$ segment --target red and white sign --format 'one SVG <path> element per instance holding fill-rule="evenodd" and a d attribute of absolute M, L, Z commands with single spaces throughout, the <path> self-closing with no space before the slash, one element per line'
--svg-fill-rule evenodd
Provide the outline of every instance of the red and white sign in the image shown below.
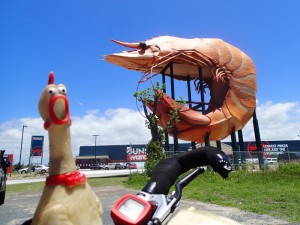
<path fill-rule="evenodd" d="M 258 153 L 257 151 L 257 147 L 255 142 L 251 143 L 253 142 L 248 142 L 247 149 L 248 153 L 250 157 L 250 158 L 254 159 L 253 158 L 252 154 L 254 153 Z M 269 158 L 272 152 L 272 149 L 266 150 L 265 146 L 270 146 L 269 142 L 263 142 L 261 143 L 262 153 L 265 158 Z"/>
<path fill-rule="evenodd" d="M 147 152 L 146 148 L 129 147 L 127 147 L 126 150 L 126 157 L 127 161 L 146 161 L 147 159 Z"/>
<path fill-rule="evenodd" d="M 13 163 L 13 154 L 4 154 L 4 160 L 7 162 L 9 162 L 9 167 L 7 169 L 7 173 L 12 173 L 12 169 L 13 165 L 12 167 Z"/>

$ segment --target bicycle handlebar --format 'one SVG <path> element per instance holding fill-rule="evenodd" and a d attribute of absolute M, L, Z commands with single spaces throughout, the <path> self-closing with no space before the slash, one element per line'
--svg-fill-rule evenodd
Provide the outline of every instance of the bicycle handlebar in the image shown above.
<path fill-rule="evenodd" d="M 181 174 L 191 169 L 202 166 L 209 165 L 224 178 L 228 177 L 229 172 L 232 171 L 229 157 L 222 151 L 214 147 L 208 146 L 206 147 L 202 147 L 195 150 L 189 151 L 174 157 L 168 158 L 161 161 L 158 164 L 153 170 L 151 174 L 151 179 L 145 186 L 142 191 L 153 194 L 162 194 L 167 195 L 171 186 L 172 186 Z"/>

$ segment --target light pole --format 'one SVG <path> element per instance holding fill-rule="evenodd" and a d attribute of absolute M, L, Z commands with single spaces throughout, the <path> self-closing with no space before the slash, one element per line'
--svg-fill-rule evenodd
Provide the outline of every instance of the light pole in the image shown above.
<path fill-rule="evenodd" d="M 95 150 L 94 148 L 95 154 L 95 159 L 94 164 L 96 167 L 96 147 L 97 137 L 100 135 L 93 135 L 95 138 Z"/>
<path fill-rule="evenodd" d="M 131 156 L 132 146 L 130 141 L 130 147 L 129 156 L 129 160 L 130 164 L 129 165 L 130 175 L 131 177 Z"/>
<path fill-rule="evenodd" d="M 21 165 L 21 161 L 22 151 L 23 140 L 24 128 L 28 126 L 23 125 L 22 130 L 21 144 L 20 152 L 19 163 L 19 167 Z"/>

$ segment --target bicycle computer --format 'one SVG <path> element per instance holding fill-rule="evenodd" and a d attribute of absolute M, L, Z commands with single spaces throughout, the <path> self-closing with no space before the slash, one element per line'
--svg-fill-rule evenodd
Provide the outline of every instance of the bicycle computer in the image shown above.
<path fill-rule="evenodd" d="M 115 203 L 111 209 L 111 216 L 115 224 L 116 225 L 138 225 L 145 224 L 150 220 L 152 213 L 152 205 L 148 202 L 135 195 L 131 194 L 127 194 Z"/>

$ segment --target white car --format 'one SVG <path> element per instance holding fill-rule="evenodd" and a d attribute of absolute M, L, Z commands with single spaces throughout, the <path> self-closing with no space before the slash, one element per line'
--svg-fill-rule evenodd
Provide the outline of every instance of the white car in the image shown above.
<path fill-rule="evenodd" d="M 29 167 L 18 170 L 18 173 L 24 174 L 29 172 L 40 173 L 45 174 L 43 173 L 48 173 L 49 171 L 49 167 L 44 165 L 37 165 L 35 166 Z"/>
<path fill-rule="evenodd" d="M 30 171 L 29 167 L 25 167 L 27 168 L 23 168 L 19 170 L 18 169 L 18 173 L 23 174 L 25 174 L 29 172 L 33 172 L 31 171 Z"/>
<path fill-rule="evenodd" d="M 268 164 L 277 164 L 278 163 L 277 158 L 267 158 L 266 160 L 265 158 L 265 163 Z"/>
<path fill-rule="evenodd" d="M 33 171 L 33 172 L 38 173 L 48 173 L 49 171 L 49 167 L 44 165 L 36 165 L 38 166 L 34 166 Z"/>

